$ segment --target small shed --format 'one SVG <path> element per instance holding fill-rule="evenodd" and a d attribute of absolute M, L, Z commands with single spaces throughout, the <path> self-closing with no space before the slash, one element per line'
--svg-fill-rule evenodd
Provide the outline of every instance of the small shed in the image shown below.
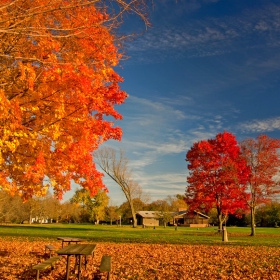
<path fill-rule="evenodd" d="M 159 226 L 159 222 L 160 214 L 158 211 L 138 211 L 136 214 L 137 221 L 137 225 L 154 226 Z"/>
<path fill-rule="evenodd" d="M 208 227 L 209 225 L 209 223 L 210 217 L 200 212 L 193 210 L 195 211 L 188 211 L 184 216 L 184 226 L 193 227 Z"/>

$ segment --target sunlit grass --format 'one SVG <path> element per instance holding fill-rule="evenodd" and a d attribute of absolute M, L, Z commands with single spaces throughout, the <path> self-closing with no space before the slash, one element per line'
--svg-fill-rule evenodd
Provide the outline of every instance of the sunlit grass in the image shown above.
<path fill-rule="evenodd" d="M 222 242 L 222 235 L 217 231 L 217 227 L 201 228 L 178 227 L 177 230 L 173 227 L 142 228 L 142 227 L 133 228 L 129 226 L 125 226 L 119 227 L 115 225 L 111 226 L 105 225 L 79 224 L 48 224 L 37 225 L 0 225 L 0 236 L 21 238 L 22 237 L 32 240 L 39 238 L 55 239 L 59 236 L 65 236 L 81 238 L 85 240 L 97 242 L 133 243 L 175 244 L 196 244 L 215 245 L 219 244 L 230 245 L 250 245 L 257 246 L 261 245 L 270 246 L 280 246 L 280 228 L 256 228 L 256 237 L 250 237 L 250 227 L 227 227 L 229 242 Z"/>

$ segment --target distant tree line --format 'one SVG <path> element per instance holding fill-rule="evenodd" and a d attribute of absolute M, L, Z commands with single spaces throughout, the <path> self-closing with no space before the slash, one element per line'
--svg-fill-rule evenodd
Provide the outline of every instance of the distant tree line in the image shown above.
<path fill-rule="evenodd" d="M 256 209 L 255 220 L 255 226 L 258 227 L 279 227 L 280 225 L 280 203 L 276 201 L 273 201 L 262 204 Z M 238 216 L 234 214 L 229 214 L 225 223 L 228 226 L 238 226 L 242 227 L 246 226 L 250 226 L 251 222 L 250 212 L 248 212 L 250 211 L 244 212 Z M 211 218 L 211 222 L 217 224 L 217 220 L 215 211 L 211 211 L 209 214 Z"/>
<path fill-rule="evenodd" d="M 77 189 L 70 200 L 66 202 L 62 202 L 54 197 L 49 193 L 44 197 L 35 197 L 23 202 L 20 196 L 16 195 L 13 196 L 5 191 L 0 191 L 0 223 L 44 223 L 48 222 L 55 223 L 92 223 L 97 224 L 101 223 L 114 224 L 118 224 L 121 218 L 122 224 L 131 224 L 132 217 L 130 205 L 127 201 L 119 206 L 112 205 L 106 192 L 101 190 L 93 197 L 90 196 L 89 192 L 84 189 Z M 149 203 L 138 198 L 132 200 L 136 211 L 158 211 L 165 213 L 172 211 L 176 211 L 180 208 L 187 208 L 183 195 L 168 196 L 165 200 L 157 200 Z"/>
<path fill-rule="evenodd" d="M 122 224 L 131 224 L 131 212 L 129 204 L 127 201 L 118 206 L 111 204 L 107 193 L 97 194 L 97 197 L 89 199 L 84 190 L 77 190 L 70 201 L 62 202 L 54 197 L 49 193 L 44 197 L 30 199 L 24 203 L 18 195 L 13 196 L 3 191 L 0 191 L 0 223 L 42 223 L 46 222 L 59 223 L 91 223 L 96 224 L 100 223 L 113 224 L 119 224 L 120 216 Z M 187 205 L 184 199 L 184 195 L 178 194 L 174 196 L 169 196 L 162 200 L 156 200 L 149 203 L 145 202 L 138 198 L 133 201 L 136 211 L 159 211 L 163 214 L 177 211 L 179 209 L 186 209 Z M 280 203 L 276 201 L 261 204 L 256 211 L 255 221 L 257 227 L 276 227 L 280 226 Z M 234 214 L 229 214 L 225 223 L 228 226 L 250 226 L 250 212 L 248 211 L 237 216 Z M 210 217 L 210 223 L 218 226 L 217 214 L 215 208 L 207 213 Z"/>

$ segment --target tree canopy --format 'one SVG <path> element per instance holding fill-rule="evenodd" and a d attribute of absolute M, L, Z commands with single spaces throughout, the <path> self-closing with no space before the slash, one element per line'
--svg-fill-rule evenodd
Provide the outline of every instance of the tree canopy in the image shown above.
<path fill-rule="evenodd" d="M 220 228 L 229 213 L 234 213 L 237 209 L 246 207 L 246 196 L 245 189 L 250 170 L 247 166 L 245 161 L 241 156 L 241 152 L 234 135 L 228 132 L 224 132 L 216 135 L 215 139 L 204 140 L 193 144 L 193 145 L 186 155 L 186 159 L 188 162 L 189 175 L 187 178 L 188 185 L 186 191 L 186 200 L 191 209 L 208 211 L 213 207 L 217 209 L 217 213 L 219 220 Z"/>
<path fill-rule="evenodd" d="M 71 199 L 71 203 L 75 203 L 81 205 L 82 207 L 82 216 L 87 215 L 90 222 L 96 222 L 98 225 L 100 220 L 104 219 L 105 215 L 105 210 L 108 204 L 109 200 L 109 198 L 105 190 L 98 190 L 97 194 L 95 196 L 91 197 L 89 191 L 84 189 L 80 189 L 76 190 L 74 195 Z"/>
<path fill-rule="evenodd" d="M 260 135 L 255 139 L 249 138 L 242 141 L 241 146 L 242 154 L 251 170 L 249 178 L 248 177 L 247 191 L 250 195 L 247 200 L 249 206 L 251 211 L 251 235 L 254 236 L 255 234 L 255 215 L 256 207 L 261 204 L 271 199 L 274 195 L 280 193 L 279 185 L 280 186 L 279 174 L 280 160 L 278 153 L 278 149 L 280 148 L 280 140 L 278 139 L 271 138 L 265 135 Z"/>
<path fill-rule="evenodd" d="M 97 0 L 93 1 L 79 0 L 72 1 L 50 0 L 0 0 L 1 17 L 0 22 L 0 128 L 0 187 L 12 193 L 17 193 L 26 199 L 35 195 L 44 195 L 49 187 L 53 188 L 56 196 L 61 198 L 64 192 L 70 190 L 73 181 L 88 190 L 93 196 L 99 188 L 105 188 L 102 182 L 102 174 L 96 170 L 92 155 L 101 143 L 110 139 L 121 140 L 122 130 L 114 125 L 114 121 L 123 118 L 116 110 L 115 106 L 123 103 L 128 95 L 120 89 L 119 83 L 123 80 L 113 69 L 121 58 L 117 38 L 112 29 L 121 23 L 125 12 L 133 12 L 146 22 L 144 0 L 128 1 L 124 2 L 117 0 L 109 1 Z"/>

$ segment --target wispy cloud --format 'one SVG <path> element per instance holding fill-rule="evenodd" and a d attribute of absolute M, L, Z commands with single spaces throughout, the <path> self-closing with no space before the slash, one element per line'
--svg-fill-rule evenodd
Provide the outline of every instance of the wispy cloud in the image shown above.
<path fill-rule="evenodd" d="M 185 190 L 186 186 L 187 168 L 185 167 L 184 171 L 181 173 L 176 172 L 172 173 L 168 173 L 154 174 L 149 175 L 145 174 L 145 176 L 139 176 L 137 179 L 144 191 L 148 192 L 151 196 L 153 198 L 157 197 L 163 199 L 172 193 L 174 195 L 178 193 L 183 194 Z"/>
<path fill-rule="evenodd" d="M 178 123 L 187 121 L 191 122 L 200 118 L 200 116 L 198 115 L 187 114 L 174 105 L 165 98 L 162 102 L 144 98 L 135 97 L 131 96 L 129 103 L 129 114 L 123 113 L 123 116 L 125 121 L 123 126 L 124 132 L 124 140 L 126 131 L 132 136 L 134 131 L 136 136 L 140 137 L 141 142 L 146 142 L 142 140 L 148 135 L 150 139 L 154 136 L 158 139 L 158 135 L 164 134 L 165 139 L 162 139 L 162 143 L 163 141 L 174 133 L 174 127 L 176 127 Z M 134 142 L 136 140 L 132 137 Z"/>
<path fill-rule="evenodd" d="M 162 22 L 150 29 L 145 35 L 140 37 L 133 43 L 129 47 L 129 52 L 137 54 L 142 52 L 146 52 L 146 57 L 140 56 L 142 60 L 151 59 L 147 54 L 148 51 L 153 53 L 153 59 L 167 58 L 163 53 L 174 51 L 173 59 L 187 53 L 189 57 L 208 56 L 219 55 L 230 52 L 236 51 L 237 49 L 244 48 L 248 49 L 266 45 L 280 45 L 280 37 L 279 33 L 280 27 L 280 7 L 269 3 L 264 9 L 254 9 L 246 10 L 235 17 L 227 16 L 216 18 L 206 18 L 199 20 L 189 20 L 186 24 L 180 26 L 176 25 L 170 26 L 170 22 L 166 23 Z M 185 2 L 183 3 L 178 3 L 177 7 L 181 12 L 186 13 Z M 252 38 L 253 36 L 261 38 L 257 44 Z M 198 9 L 202 2 L 195 7 Z M 187 15 L 182 13 L 182 17 Z M 239 44 L 236 44 L 237 40 Z"/>
<path fill-rule="evenodd" d="M 239 125 L 238 126 L 241 131 L 246 132 L 262 133 L 266 132 L 270 132 L 278 130 L 280 130 L 280 117 L 275 117 L 277 118 L 271 118 L 263 120 L 255 120 L 246 122 Z"/>

